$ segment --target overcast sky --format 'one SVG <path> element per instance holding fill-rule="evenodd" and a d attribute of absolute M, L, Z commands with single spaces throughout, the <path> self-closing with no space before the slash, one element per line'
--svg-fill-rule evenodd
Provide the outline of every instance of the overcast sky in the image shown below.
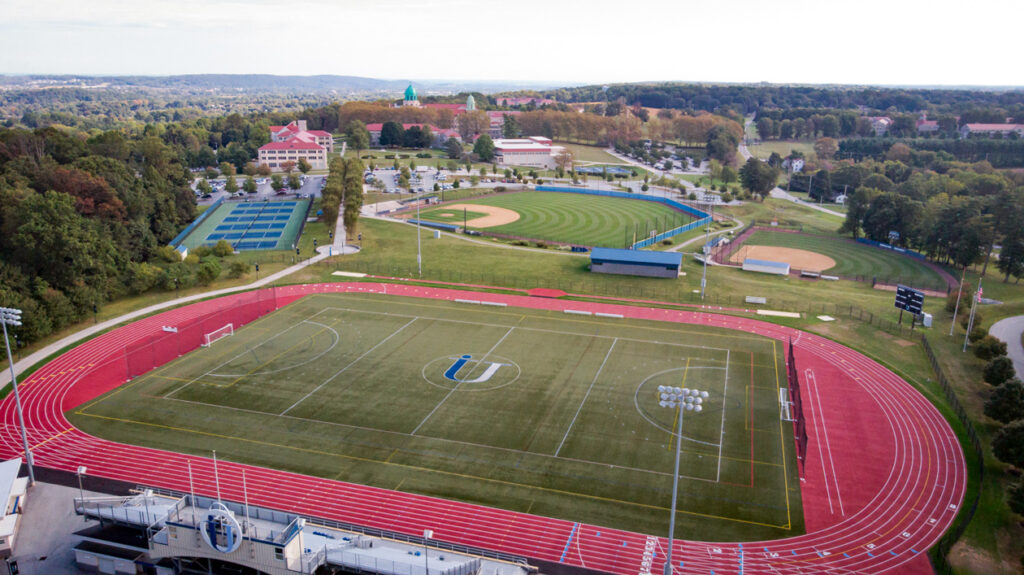
<path fill-rule="evenodd" d="M 1024 85 L 1020 28 L 1024 15 L 1023 0 L 661 0 L 233 0 L 0 0 L 0 73 L 160 75 L 198 73 L 342 74 L 395 79 L 517 80 L 561 84 L 598 83 L 656 80 L 742 82 L 879 84 Z"/>

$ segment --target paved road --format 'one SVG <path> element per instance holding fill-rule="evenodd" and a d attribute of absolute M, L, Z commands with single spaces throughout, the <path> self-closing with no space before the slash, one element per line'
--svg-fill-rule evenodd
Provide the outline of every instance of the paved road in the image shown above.
<path fill-rule="evenodd" d="M 1007 343 L 1007 349 L 1008 355 L 1013 361 L 1015 368 L 1018 377 L 1024 378 L 1024 345 L 1022 345 L 1022 333 L 1024 333 L 1024 315 L 1004 319 L 997 322 L 990 328 L 989 333 L 995 337 Z"/>

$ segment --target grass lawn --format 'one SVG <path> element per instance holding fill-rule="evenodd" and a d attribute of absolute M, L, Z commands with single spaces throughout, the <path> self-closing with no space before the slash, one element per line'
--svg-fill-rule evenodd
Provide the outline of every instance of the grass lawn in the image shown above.
<path fill-rule="evenodd" d="M 770 246 L 799 249 L 826 255 L 836 262 L 835 266 L 824 271 L 829 274 L 844 276 L 875 277 L 884 283 L 901 283 L 917 287 L 946 290 L 946 283 L 939 274 L 912 257 L 899 255 L 885 250 L 855 243 L 842 238 L 831 239 L 808 235 L 758 230 L 747 238 L 743 245 Z"/>
<path fill-rule="evenodd" d="M 604 148 L 596 146 L 591 146 L 562 142 L 555 142 L 556 145 L 563 146 L 573 152 L 576 161 L 600 163 L 605 164 L 621 165 L 625 163 L 608 153 Z"/>
<path fill-rule="evenodd" d="M 84 431 L 119 441 L 205 453 L 213 447 L 225 458 L 281 469 L 650 533 L 667 529 L 674 459 L 673 431 L 678 412 L 658 406 L 658 385 L 690 386 L 710 392 L 702 414 L 686 421 L 676 536 L 717 540 L 760 540 L 804 532 L 791 425 L 778 417 L 778 393 L 785 376 L 784 347 L 766 338 L 730 330 L 638 320 L 579 319 L 544 310 L 471 308 L 458 304 L 360 293 L 311 296 L 240 329 L 232 336 L 176 360 L 68 414 Z"/>
<path fill-rule="evenodd" d="M 769 225 L 772 220 L 777 220 L 780 226 L 791 227 L 801 227 L 802 231 L 819 234 L 839 236 L 837 231 L 843 222 L 843 218 L 815 210 L 808 207 L 799 205 L 787 200 L 767 198 L 763 201 L 748 201 L 741 205 L 725 207 L 722 211 L 748 224 L 756 222 L 760 225 Z"/>
<path fill-rule="evenodd" d="M 774 151 L 783 157 L 787 157 L 794 150 L 800 151 L 806 156 L 810 156 L 814 154 L 813 141 L 772 141 L 763 141 L 759 144 L 752 145 L 748 146 L 751 153 L 755 156 L 762 159 L 767 159 Z"/>
<path fill-rule="evenodd" d="M 590 246 L 625 247 L 627 241 L 632 244 L 634 235 L 638 238 L 646 237 L 646 230 L 666 230 L 692 221 L 689 216 L 656 202 L 565 193 L 525 191 L 469 200 L 463 203 L 494 206 L 513 210 L 520 215 L 520 219 L 512 223 L 486 228 L 487 231 L 540 240 L 555 241 Z M 437 214 L 446 213 L 443 206 L 420 215 L 425 219 L 450 220 L 438 218 Z"/>

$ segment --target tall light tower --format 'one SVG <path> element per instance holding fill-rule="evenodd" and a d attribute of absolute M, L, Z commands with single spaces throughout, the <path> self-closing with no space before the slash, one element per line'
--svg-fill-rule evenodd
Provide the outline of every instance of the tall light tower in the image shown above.
<path fill-rule="evenodd" d="M 35 484 L 32 456 L 29 448 L 27 438 L 27 434 L 18 390 L 16 377 L 8 335 L 7 326 L 18 327 L 22 325 L 21 320 L 22 311 L 20 309 L 8 308 L 0 308 L 0 322 L 3 326 L 3 330 L 6 349 L 11 375 L 12 388 L 17 410 L 28 471 L 31 485 Z"/>
<path fill-rule="evenodd" d="M 677 498 L 679 467 L 682 437 L 683 412 L 688 411 L 701 412 L 703 402 L 709 396 L 708 392 L 694 389 L 666 386 L 658 386 L 659 398 L 659 406 L 664 408 L 677 409 L 679 414 L 677 440 L 674 469 L 670 523 L 666 561 L 664 568 L 664 575 L 672 575 L 672 548 L 673 544 Z"/>

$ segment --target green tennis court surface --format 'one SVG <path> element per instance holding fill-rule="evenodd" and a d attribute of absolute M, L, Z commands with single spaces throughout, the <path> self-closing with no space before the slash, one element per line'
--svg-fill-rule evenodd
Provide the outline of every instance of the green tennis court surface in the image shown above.
<path fill-rule="evenodd" d="M 773 539 L 803 532 L 803 519 L 790 422 L 780 419 L 780 386 L 786 382 L 782 347 L 771 340 L 735 331 L 638 320 L 577 317 L 539 310 L 499 308 L 366 294 L 309 296 L 139 378 L 68 415 L 85 432 L 123 442 L 204 454 L 215 448 L 219 457 L 308 474 L 652 533 L 668 529 L 677 411 L 659 406 L 659 386 L 689 387 L 709 392 L 701 413 L 684 412 L 678 535 L 711 540 Z"/>

